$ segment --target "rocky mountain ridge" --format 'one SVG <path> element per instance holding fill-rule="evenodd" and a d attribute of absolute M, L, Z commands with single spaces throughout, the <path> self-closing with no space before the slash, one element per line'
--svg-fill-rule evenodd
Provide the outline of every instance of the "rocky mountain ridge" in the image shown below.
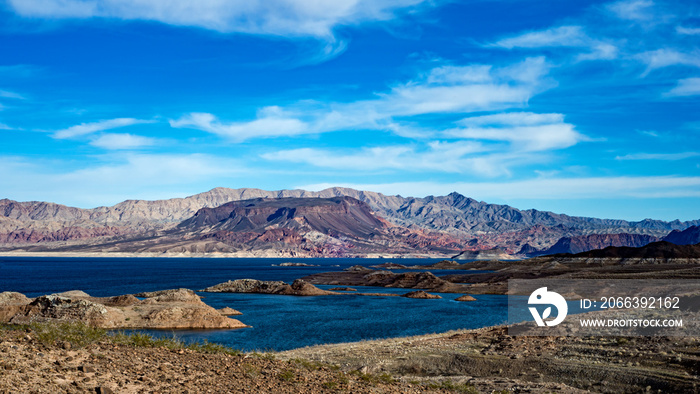
<path fill-rule="evenodd" d="M 55 244 L 76 245 L 93 244 L 112 239 L 118 241 L 163 235 L 194 217 L 203 209 L 213 209 L 235 201 L 255 199 L 301 199 L 308 199 L 349 197 L 366 204 L 375 219 L 399 232 L 413 237 L 415 251 L 419 252 L 426 240 L 419 234 L 444 235 L 445 239 L 434 242 L 449 243 L 446 239 L 459 240 L 461 250 L 481 250 L 501 247 L 510 253 L 518 252 L 525 245 L 541 250 L 551 247 L 563 237 L 576 237 L 594 234 L 625 234 L 662 237 L 674 230 L 683 230 L 691 226 L 700 224 L 700 220 L 684 222 L 677 221 L 667 222 L 649 219 L 637 222 L 618 220 L 577 217 L 536 210 L 521 210 L 505 205 L 488 204 L 454 193 L 445 196 L 418 198 L 384 195 L 380 193 L 335 187 L 316 192 L 297 190 L 269 191 L 245 188 L 239 189 L 218 188 L 188 197 L 154 201 L 128 200 L 109 207 L 83 209 L 45 202 L 19 202 L 6 199 L 0 201 L 0 244 L 8 251 L 20 245 L 34 245 Z M 294 237 L 292 222 L 288 220 L 272 238 Z M 218 245 L 200 246 L 194 248 L 201 252 L 230 252 L 229 248 Z"/>
<path fill-rule="evenodd" d="M 663 240 L 674 244 L 681 245 L 692 245 L 700 243 L 700 226 L 692 226 L 682 231 L 680 230 L 674 230 L 666 236 Z"/>
<path fill-rule="evenodd" d="M 609 246 L 616 246 L 639 247 L 661 240 L 657 237 L 645 234 L 634 234 L 623 233 L 619 234 L 593 234 L 571 237 L 562 237 L 552 247 L 542 250 L 538 250 L 531 247 L 523 247 L 519 253 L 530 256 L 545 255 L 567 253 L 574 254 L 597 249 L 602 249 Z"/>

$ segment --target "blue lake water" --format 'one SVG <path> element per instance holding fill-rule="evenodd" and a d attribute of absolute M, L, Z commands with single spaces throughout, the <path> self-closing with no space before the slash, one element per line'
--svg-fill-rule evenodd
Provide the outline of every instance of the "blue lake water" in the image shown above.
<path fill-rule="evenodd" d="M 186 340 L 206 340 L 245 350 L 283 350 L 324 343 L 334 343 L 442 332 L 456 329 L 481 327 L 505 323 L 507 319 L 507 296 L 489 295 L 476 295 L 477 302 L 454 302 L 458 294 L 440 294 L 444 299 L 424 300 L 399 297 L 379 297 L 354 295 L 305 297 L 254 294 L 198 293 L 204 297 L 203 301 L 216 308 L 228 306 L 243 312 L 242 316 L 234 317 L 253 327 L 235 330 L 198 331 L 188 330 L 157 332 L 158 335 L 175 335 Z M 94 296 L 109 296 L 184 287 L 196 290 L 229 280 L 248 278 L 290 282 L 303 276 L 321 272 L 338 271 L 356 264 L 367 266 L 391 261 L 405 265 L 430 264 L 439 260 L 417 259 L 267 259 L 187 258 L 24 258 L 0 257 L 0 291 L 18 291 L 30 297 L 78 289 Z M 369 287 L 356 287 L 360 292 L 405 293 L 412 290 Z M 275 267 L 270 265 L 289 261 L 320 265 L 318 267 Z M 437 275 L 456 273 L 450 270 L 432 270 Z"/>

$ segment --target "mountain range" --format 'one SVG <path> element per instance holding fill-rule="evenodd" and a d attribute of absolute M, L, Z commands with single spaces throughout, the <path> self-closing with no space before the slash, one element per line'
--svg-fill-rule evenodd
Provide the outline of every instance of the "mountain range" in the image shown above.
<path fill-rule="evenodd" d="M 61 251 L 84 252 L 217 253 L 259 256 L 361 256 L 379 254 L 422 255 L 451 255 L 467 250 L 481 250 L 499 247 L 510 253 L 534 254 L 567 252 L 575 253 L 607 246 L 641 246 L 668 236 L 679 237 L 682 231 L 700 225 L 700 220 L 682 222 L 653 220 L 631 221 L 570 216 L 532 209 L 520 210 L 509 206 L 480 202 L 457 193 L 419 198 L 384 195 L 380 193 L 335 187 L 316 192 L 297 190 L 268 191 L 248 188 L 238 189 L 218 188 L 188 197 L 154 201 L 128 200 L 112 206 L 83 209 L 48 202 L 0 200 L 0 251 L 28 251 L 38 252 Z"/>

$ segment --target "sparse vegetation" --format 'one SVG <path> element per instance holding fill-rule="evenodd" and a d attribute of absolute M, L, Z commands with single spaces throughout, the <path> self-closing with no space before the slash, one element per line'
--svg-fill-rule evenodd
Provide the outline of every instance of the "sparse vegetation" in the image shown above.
<path fill-rule="evenodd" d="M 65 322 L 61 323 L 34 323 L 27 325 L 16 325 L 4 324 L 0 325 L 0 329 L 12 331 L 25 331 L 31 337 L 46 345 L 53 345 L 68 342 L 74 348 L 79 348 L 104 341 L 127 346 L 150 348 L 160 347 L 172 350 L 186 349 L 201 353 L 239 355 L 243 353 L 239 350 L 206 341 L 201 342 L 187 343 L 175 337 L 162 337 L 158 338 L 142 332 L 128 332 L 120 331 L 111 333 L 104 329 L 93 327 L 81 322 Z M 267 353 L 257 355 L 263 359 L 274 359 L 274 355 Z"/>
<path fill-rule="evenodd" d="M 296 376 L 296 374 L 291 370 L 285 370 L 278 375 L 280 379 L 284 380 L 289 382 L 295 380 Z"/>
<path fill-rule="evenodd" d="M 275 360 L 276 356 L 275 355 L 272 351 L 258 352 L 254 352 L 250 353 L 251 356 L 264 360 Z"/>
<path fill-rule="evenodd" d="M 296 358 L 297 359 L 290 360 L 290 362 L 298 365 L 310 371 L 313 371 L 319 369 L 322 365 L 321 363 L 304 359 Z"/>
<path fill-rule="evenodd" d="M 338 383 L 333 381 L 331 381 L 323 383 L 324 388 L 326 388 L 332 390 L 337 390 L 338 388 Z"/>
<path fill-rule="evenodd" d="M 469 394 L 478 394 L 479 392 L 473 385 L 466 383 L 456 383 L 450 380 L 445 380 L 438 383 L 431 383 L 427 386 L 432 389 L 443 389 L 450 390 L 454 392 Z"/>
<path fill-rule="evenodd" d="M 396 381 L 390 374 L 386 373 L 376 374 L 364 373 L 360 371 L 354 371 L 350 373 L 358 376 L 362 380 L 369 383 L 374 384 L 379 384 L 377 383 L 386 384 L 392 384 Z"/>
<path fill-rule="evenodd" d="M 120 344 L 137 347 L 161 347 L 173 350 L 186 349 L 202 353 L 215 354 L 221 354 L 238 355 L 243 353 L 239 350 L 235 349 L 218 344 L 212 343 L 207 341 L 190 343 L 188 344 L 174 336 L 168 338 L 164 337 L 158 338 L 148 334 L 139 332 L 126 333 L 121 331 L 114 334 L 110 335 L 110 339 L 114 342 Z"/>
<path fill-rule="evenodd" d="M 243 363 L 241 366 L 243 371 L 243 375 L 247 377 L 248 378 L 253 379 L 257 378 L 260 374 L 260 369 L 256 366 L 252 364 L 248 363 Z"/>
<path fill-rule="evenodd" d="M 106 330 L 90 326 L 84 323 L 65 322 L 56 324 L 33 323 L 27 326 L 22 326 L 28 333 L 42 343 L 48 345 L 52 345 L 61 342 L 66 342 L 70 343 L 72 347 L 84 347 L 88 345 L 105 339 L 107 335 Z"/>

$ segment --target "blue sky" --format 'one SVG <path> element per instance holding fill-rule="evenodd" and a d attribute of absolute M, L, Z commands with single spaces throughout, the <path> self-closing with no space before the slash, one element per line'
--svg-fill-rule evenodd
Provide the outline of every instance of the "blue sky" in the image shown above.
<path fill-rule="evenodd" d="M 0 188 L 0 197 L 22 200 L 42 200 L 83 207 L 110 205 L 123 200 L 183 197 L 216 187 L 299 188 L 318 190 L 333 185 L 407 196 L 443 195 L 455 191 L 480 200 L 578 215 L 639 220 L 645 218 L 690 220 L 700 217 L 700 3 L 639 0 L 613 2 L 357 0 L 316 1 L 138 0 L 7 0 L 0 5 Z"/>

